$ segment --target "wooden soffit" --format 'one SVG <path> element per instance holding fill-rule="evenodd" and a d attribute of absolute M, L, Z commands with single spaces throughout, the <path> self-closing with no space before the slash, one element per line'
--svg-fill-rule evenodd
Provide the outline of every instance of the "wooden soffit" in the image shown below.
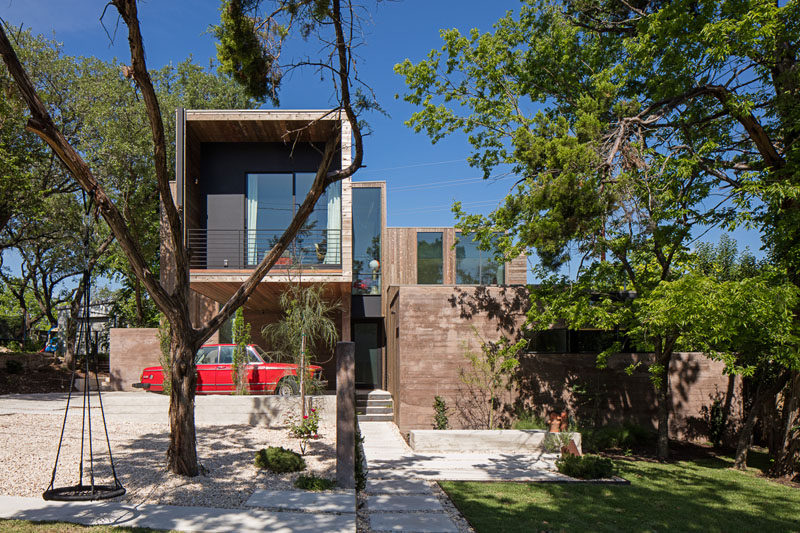
<path fill-rule="evenodd" d="M 186 133 L 190 142 L 319 142 L 324 142 L 333 135 L 338 135 L 341 119 L 338 112 L 332 112 L 325 110 L 301 111 L 277 110 L 186 110 Z"/>

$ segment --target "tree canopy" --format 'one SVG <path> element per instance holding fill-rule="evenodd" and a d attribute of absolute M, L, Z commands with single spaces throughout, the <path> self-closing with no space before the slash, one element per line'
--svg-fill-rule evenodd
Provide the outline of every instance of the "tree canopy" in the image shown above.
<path fill-rule="evenodd" d="M 622 3 L 600 0 L 552 1 L 525 0 L 517 13 L 510 12 L 496 23 L 492 32 L 442 30 L 443 47 L 417 63 L 407 60 L 395 67 L 409 85 L 405 99 L 419 107 L 407 123 L 436 141 L 456 132 L 465 132 L 472 151 L 469 161 L 487 176 L 498 166 L 510 167 L 520 179 L 503 204 L 487 216 L 471 215 L 454 206 L 461 229 L 477 233 L 488 247 L 491 234 L 501 233 L 500 250 L 509 257 L 525 249 L 537 252 L 543 284 L 537 293 L 534 322 L 559 317 L 574 327 L 622 327 L 633 333 L 648 333 L 643 340 L 657 355 L 651 372 L 663 384 L 672 351 L 691 331 L 693 318 L 703 318 L 709 279 L 692 272 L 690 250 L 698 234 L 709 227 L 751 224 L 761 228 L 771 257 L 797 285 L 800 265 L 799 152 L 800 105 L 798 51 L 800 44 L 800 2 L 780 4 L 763 1 L 639 1 Z M 659 456 L 665 456 L 667 390 L 660 389 Z M 580 266 L 568 280 L 551 274 L 569 261 Z"/>

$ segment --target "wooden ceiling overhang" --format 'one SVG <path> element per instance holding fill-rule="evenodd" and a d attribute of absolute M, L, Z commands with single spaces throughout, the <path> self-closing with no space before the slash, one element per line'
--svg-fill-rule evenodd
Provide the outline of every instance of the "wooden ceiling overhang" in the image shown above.
<path fill-rule="evenodd" d="M 302 110 L 298 111 L 284 110 L 186 110 L 186 133 L 188 143 L 223 142 L 325 142 L 334 135 L 338 137 L 343 117 L 338 110 Z"/>
<path fill-rule="evenodd" d="M 292 286 L 298 284 L 294 282 L 261 282 L 243 306 L 245 310 L 270 313 L 280 313 L 282 310 L 280 306 L 280 296 Z M 193 290 L 222 304 L 228 300 L 240 287 L 241 283 L 237 281 L 224 281 L 222 282 L 192 282 L 190 286 Z M 325 283 L 323 287 L 325 299 L 332 302 L 341 302 L 349 295 L 351 288 L 351 283 Z M 318 285 L 318 282 L 301 282 L 302 286 Z"/>

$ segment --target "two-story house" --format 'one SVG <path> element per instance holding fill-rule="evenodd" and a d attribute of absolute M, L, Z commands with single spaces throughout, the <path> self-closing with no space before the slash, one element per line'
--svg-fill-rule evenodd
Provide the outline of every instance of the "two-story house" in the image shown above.
<path fill-rule="evenodd" d="M 251 323 L 253 341 L 271 351 L 260 329 L 282 317 L 278 298 L 292 284 L 323 284 L 327 297 L 341 305 L 336 318 L 340 339 L 356 343 L 356 384 L 362 390 L 385 389 L 394 401 L 389 414 L 402 430 L 432 427 L 434 395 L 442 396 L 450 407 L 453 427 L 481 425 L 472 418 L 488 405 L 461 377 L 470 370 L 465 353 L 480 351 L 480 341 L 496 342 L 501 336 L 516 338 L 530 303 L 526 288 L 527 258 L 522 256 L 501 264 L 451 227 L 392 228 L 386 225 L 387 189 L 384 181 L 359 182 L 346 179 L 327 190 L 298 236 L 244 305 L 244 317 Z M 325 142 L 334 135 L 340 142 L 334 165 L 341 169 L 351 161 L 350 126 L 338 116 L 317 110 L 178 110 L 177 117 L 175 201 L 180 209 L 190 260 L 192 318 L 199 322 L 212 313 L 235 292 L 291 220 L 312 182 Z M 554 330 L 521 363 L 514 387 L 504 392 L 503 408 L 579 408 L 587 399 L 574 391 L 595 390 L 593 404 L 598 420 L 654 420 L 653 390 L 646 371 L 627 377 L 623 368 L 647 354 L 618 354 L 606 370 L 597 369 L 592 342 L 550 342 L 577 332 Z M 676 357 L 673 379 L 676 402 L 673 410 L 678 432 L 691 428 L 711 394 L 728 386 L 720 364 L 699 354 Z M 144 367 L 158 363 L 158 344 L 152 331 L 114 330 L 111 336 L 111 375 L 118 388 L 128 388 Z M 317 360 L 333 387 L 335 363 L 332 352 Z M 231 342 L 230 324 L 226 324 L 208 342 Z M 169 281 L 169 261 L 162 261 L 162 276 Z M 162 259 L 171 253 L 163 243 Z"/>
<path fill-rule="evenodd" d="M 177 117 L 175 200 L 182 215 L 185 239 L 189 248 L 193 312 L 197 321 L 215 310 L 232 295 L 291 220 L 313 180 L 325 141 L 333 134 L 341 137 L 335 165 L 338 169 L 350 163 L 351 154 L 349 123 L 326 111 L 242 110 L 177 110 Z M 244 306 L 245 319 L 251 322 L 254 340 L 270 350 L 260 332 L 265 324 L 280 319 L 279 296 L 291 283 L 324 284 L 327 296 L 341 304 L 337 319 L 341 339 L 356 342 L 356 382 L 363 388 L 384 388 L 396 382 L 389 375 L 399 356 L 387 351 L 386 318 L 390 312 L 387 296 L 391 287 L 411 286 L 440 287 L 525 284 L 526 266 L 524 257 L 507 264 L 496 264 L 468 238 L 456 244 L 457 234 L 453 228 L 386 228 L 386 182 L 359 182 L 346 179 L 326 191 L 300 233 Z M 335 362 L 329 356 L 321 361 L 328 377 L 333 377 Z M 225 342 L 230 340 L 229 324 L 211 340 Z M 440 306 L 449 307 L 446 295 L 440 297 Z"/>

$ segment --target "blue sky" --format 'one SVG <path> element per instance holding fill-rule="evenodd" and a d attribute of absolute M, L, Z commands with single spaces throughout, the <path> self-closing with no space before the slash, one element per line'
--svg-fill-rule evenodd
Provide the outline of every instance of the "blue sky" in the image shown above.
<path fill-rule="evenodd" d="M 359 49 L 359 76 L 370 84 L 389 117 L 373 114 L 366 117 L 374 133 L 365 140 L 365 168 L 356 173 L 355 180 L 386 180 L 388 190 L 388 223 L 392 226 L 448 226 L 455 223 L 449 208 L 454 200 L 462 201 L 467 211 L 487 213 L 504 197 L 512 183 L 511 177 L 492 182 L 480 180 L 481 172 L 468 166 L 465 160 L 470 150 L 464 137 L 454 136 L 432 145 L 425 135 L 415 133 L 403 124 L 415 109 L 394 95 L 404 93 L 403 79 L 393 73 L 393 66 L 407 58 L 418 62 L 432 49 L 440 47 L 439 29 L 456 27 L 464 31 L 476 27 L 484 31 L 491 29 L 491 24 L 507 12 L 518 8 L 519 0 L 407 0 L 381 2 L 366 15 L 364 46 Z M 62 42 L 65 53 L 73 55 L 94 55 L 104 59 L 115 57 L 129 63 L 126 29 L 113 8 L 109 8 L 102 25 L 99 20 L 106 1 L 73 0 L 0 0 L 0 15 L 8 22 L 51 36 Z M 177 63 L 191 54 L 197 63 L 206 65 L 215 54 L 214 39 L 207 31 L 208 26 L 218 21 L 218 2 L 214 0 L 152 0 L 140 2 L 140 18 L 149 67 L 159 67 L 170 62 Z M 281 108 L 330 108 L 330 88 L 311 73 L 291 76 L 281 95 Z M 761 247 L 757 233 L 741 231 L 734 234 L 742 247 L 749 246 L 754 253 Z M 715 241 L 720 233 L 713 229 L 702 239 Z M 114 33 L 116 27 L 116 37 L 112 43 L 105 32 Z"/>

